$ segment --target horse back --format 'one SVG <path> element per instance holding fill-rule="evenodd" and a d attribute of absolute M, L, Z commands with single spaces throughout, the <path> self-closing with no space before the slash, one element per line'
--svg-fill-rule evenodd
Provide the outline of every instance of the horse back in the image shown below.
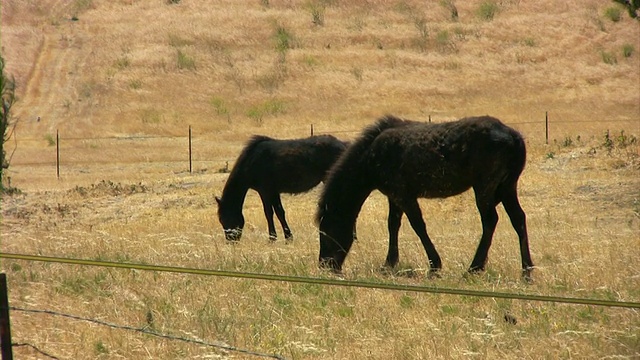
<path fill-rule="evenodd" d="M 247 174 L 250 181 L 250 187 L 258 190 L 262 189 L 284 193 L 301 193 L 309 190 L 321 182 L 325 177 L 328 170 L 347 147 L 345 143 L 330 135 L 322 135 L 307 138 L 282 140 L 274 139 L 262 142 L 255 148 L 250 160 L 247 165 Z"/>
<path fill-rule="evenodd" d="M 433 124 L 414 122 L 410 125 L 388 129 L 381 133 L 371 145 L 367 160 L 371 178 L 376 182 L 375 186 L 388 195 L 427 197 L 447 197 L 459 194 L 474 186 L 492 186 L 490 182 L 498 183 L 508 178 L 516 182 L 524 167 L 525 157 L 524 142 L 520 134 L 493 117 L 484 116 L 461 119 L 453 122 Z"/>

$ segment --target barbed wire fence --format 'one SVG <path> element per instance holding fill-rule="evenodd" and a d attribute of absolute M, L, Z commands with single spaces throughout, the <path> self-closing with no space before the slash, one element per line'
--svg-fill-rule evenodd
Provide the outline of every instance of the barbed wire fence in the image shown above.
<path fill-rule="evenodd" d="M 168 340 L 177 341 L 210 347 L 229 352 L 233 352 L 256 357 L 265 358 L 270 358 L 284 360 L 285 358 L 277 354 L 268 354 L 236 347 L 218 342 L 214 343 L 202 340 L 161 333 L 153 330 L 148 327 L 136 327 L 125 325 L 121 325 L 100 320 L 62 313 L 50 310 L 33 309 L 29 309 L 12 306 L 9 306 L 9 310 L 28 313 L 41 314 L 66 318 L 74 320 L 87 322 L 114 329 L 136 332 Z M 59 359 L 59 358 L 42 350 L 34 345 L 26 343 L 12 343 L 13 347 L 26 346 L 30 347 L 41 354 L 52 359 Z"/>
<path fill-rule="evenodd" d="M 347 280 L 332 278 L 317 278 L 271 274 L 189 268 L 169 266 L 115 262 L 22 254 L 6 253 L 0 252 L 0 258 L 40 262 L 103 267 L 196 275 L 201 275 L 285 282 L 348 287 L 394 291 L 409 291 L 421 293 L 444 294 L 450 295 L 546 302 L 612 307 L 632 309 L 640 309 L 640 302 L 620 301 L 602 299 L 576 298 L 531 294 L 503 293 L 503 292 L 410 285 L 391 283 Z M 115 324 L 104 321 L 39 309 L 25 309 L 8 305 L 8 292 L 6 282 L 6 274 L 0 273 L 0 327 L 2 335 L 2 344 L 3 360 L 12 360 L 11 355 L 4 356 L 5 351 L 11 352 L 11 346 L 29 346 L 44 355 L 54 359 L 59 359 L 30 344 L 24 343 L 15 344 L 10 341 L 9 310 L 60 316 L 81 321 L 85 321 L 112 328 L 138 332 L 171 340 L 187 342 L 245 354 L 250 356 L 284 359 L 281 355 L 261 353 L 224 344 L 220 342 L 214 343 L 196 339 L 191 339 L 157 332 L 145 327 L 136 327 Z M 9 350 L 4 349 L 9 346 Z"/>
<path fill-rule="evenodd" d="M 216 163 L 222 165 L 212 170 L 218 172 L 228 172 L 230 163 L 236 160 L 234 156 L 223 157 L 206 155 L 207 149 L 206 140 L 201 137 L 194 139 L 192 126 L 189 126 L 185 136 L 165 135 L 98 136 L 92 137 L 65 137 L 57 130 L 55 136 L 49 134 L 45 139 L 22 138 L 13 139 L 17 147 L 19 143 L 36 142 L 46 142 L 47 147 L 55 147 L 55 152 L 43 153 L 42 148 L 36 153 L 23 156 L 15 160 L 12 166 L 55 166 L 57 179 L 61 177 L 61 165 L 69 166 L 78 165 L 87 167 L 108 164 L 121 164 L 164 163 L 190 173 L 194 173 L 194 162 L 210 165 Z M 632 124 L 640 131 L 640 119 L 632 120 L 590 120 L 576 121 L 558 120 L 550 121 L 549 113 L 545 112 L 543 120 L 535 121 L 511 122 L 506 124 L 516 128 L 525 134 L 536 134 L 536 138 L 544 137 L 545 144 L 549 144 L 551 137 L 551 130 L 555 128 L 557 133 L 561 133 L 560 127 L 570 125 L 582 128 L 587 124 L 598 124 L 599 128 L 608 130 L 613 124 Z M 300 134 L 305 133 L 310 136 L 328 134 L 355 137 L 360 133 L 362 129 L 319 129 L 310 123 L 305 132 L 304 127 L 300 126 Z M 103 150 L 105 146 L 113 146 L 114 141 L 118 144 L 118 148 L 127 153 L 127 160 L 115 159 Z M 154 152 L 159 147 L 165 148 L 163 152 Z M 428 122 L 432 122 L 432 116 L 428 115 Z M 530 130 L 530 126 L 537 126 L 536 130 Z M 194 142 L 198 147 L 194 153 Z M 79 171 L 87 172 L 86 168 Z M 167 153 L 174 154 L 167 157 Z"/>

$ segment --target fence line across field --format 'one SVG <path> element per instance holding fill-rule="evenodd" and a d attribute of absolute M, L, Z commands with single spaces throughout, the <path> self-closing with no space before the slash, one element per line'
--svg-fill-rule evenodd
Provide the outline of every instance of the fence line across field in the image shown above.
<path fill-rule="evenodd" d="M 0 258 L 75 265 L 104 267 L 162 272 L 248 279 L 324 285 L 329 286 L 337 286 L 399 291 L 410 291 L 414 292 L 492 298 L 574 304 L 640 309 L 640 302 L 632 302 L 583 298 L 573 298 L 543 295 L 510 293 L 439 287 L 435 286 L 420 286 L 390 283 L 376 283 L 364 281 L 347 280 L 335 278 L 316 278 L 275 274 L 253 273 L 234 271 L 216 270 L 159 265 L 140 264 L 57 257 L 0 252 Z"/>
<path fill-rule="evenodd" d="M 61 152 L 66 150 L 60 145 L 69 142 L 110 140 L 121 141 L 170 140 L 174 140 L 187 143 L 182 145 L 178 144 L 171 145 L 178 149 L 184 149 L 185 144 L 187 149 L 186 154 L 178 151 L 175 158 L 169 159 L 154 159 L 146 153 L 140 155 L 147 158 L 125 161 L 117 160 L 97 160 L 93 159 L 85 160 L 68 160 L 63 162 L 66 164 L 81 164 L 132 163 L 183 163 L 188 164 L 188 169 L 189 173 L 193 173 L 194 169 L 193 136 L 193 129 L 189 124 L 187 136 L 160 135 L 103 136 L 91 137 L 62 137 L 57 129 L 55 139 L 16 139 L 16 142 L 27 141 L 48 141 L 51 145 L 55 140 L 56 154 L 55 162 L 57 179 L 61 176 L 61 166 L 64 159 Z M 640 128 L 640 119 L 636 120 L 610 120 L 606 121 L 596 120 L 572 121 L 565 121 L 561 120 L 550 122 L 549 112 L 545 112 L 544 121 L 530 121 L 507 123 L 508 126 L 529 125 L 539 125 L 544 127 L 545 144 L 549 144 L 551 125 L 560 124 L 574 124 L 597 123 L 602 124 L 625 123 L 636 123 Z M 325 134 L 359 134 L 362 129 L 346 130 L 340 130 L 318 131 L 313 124 L 308 127 L 310 136 Z M 223 158 L 215 158 L 209 157 L 205 160 L 195 160 L 199 162 L 223 162 L 227 164 L 234 161 L 234 158 L 225 157 Z M 14 164 L 17 165 L 48 165 L 52 162 L 38 162 L 30 161 Z M 428 122 L 432 122 L 431 114 L 428 119 Z M 81 152 L 79 156 L 83 156 Z"/>

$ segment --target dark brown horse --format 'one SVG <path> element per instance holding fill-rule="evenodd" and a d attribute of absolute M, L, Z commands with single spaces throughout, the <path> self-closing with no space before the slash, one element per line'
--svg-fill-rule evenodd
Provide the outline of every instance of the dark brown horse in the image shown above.
<path fill-rule="evenodd" d="M 320 232 L 319 264 L 339 272 L 353 242 L 352 229 L 362 205 L 371 192 L 376 189 L 387 195 L 389 202 L 388 226 L 390 237 L 386 265 L 392 267 L 398 263 L 398 235 L 402 214 L 406 214 L 412 227 L 420 239 L 428 257 L 432 275 L 442 268 L 441 259 L 428 235 L 417 198 L 444 198 L 460 194 L 473 187 L 482 223 L 482 236 L 469 272 L 484 271 L 489 250 L 498 219 L 496 206 L 502 202 L 519 237 L 523 274 L 528 281 L 533 265 L 530 255 L 525 214 L 520 205 L 517 194 L 517 182 L 525 165 L 526 153 L 524 140 L 518 132 L 489 116 L 465 118 L 455 122 L 428 124 L 386 116 L 364 130 L 362 134 L 337 161 L 327 179 L 319 201 L 317 216 Z"/>
<path fill-rule="evenodd" d="M 324 180 L 328 170 L 348 145 L 329 134 L 300 139 L 278 140 L 263 136 L 254 136 L 246 145 L 239 156 L 227 180 L 221 197 L 215 197 L 218 204 L 218 216 L 227 240 L 236 241 L 240 239 L 245 222 L 242 210 L 246 194 L 250 188 L 256 190 L 260 195 L 268 225 L 269 236 L 270 240 L 276 240 L 277 235 L 273 219 L 274 212 L 281 223 L 286 239 L 292 239 L 292 234 L 285 217 L 285 212 L 280 197 L 281 193 L 300 193 L 308 191 Z"/>

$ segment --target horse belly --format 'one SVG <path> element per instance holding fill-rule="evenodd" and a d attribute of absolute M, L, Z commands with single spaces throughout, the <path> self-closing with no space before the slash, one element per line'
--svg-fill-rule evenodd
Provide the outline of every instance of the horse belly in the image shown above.
<path fill-rule="evenodd" d="M 399 163 L 397 168 L 379 173 L 379 190 L 386 195 L 402 197 L 425 198 L 444 198 L 461 194 L 472 187 L 473 178 L 471 173 L 467 169 L 460 167 L 436 159 L 432 159 L 426 164 L 416 164 L 411 161 L 407 161 L 403 163 Z"/>
<path fill-rule="evenodd" d="M 278 182 L 279 187 L 279 192 L 284 193 L 289 193 L 293 194 L 302 193 L 310 190 L 319 184 L 321 179 L 321 176 L 316 175 L 308 173 L 299 173 L 297 174 L 289 174 L 286 179 L 284 179 Z"/>

